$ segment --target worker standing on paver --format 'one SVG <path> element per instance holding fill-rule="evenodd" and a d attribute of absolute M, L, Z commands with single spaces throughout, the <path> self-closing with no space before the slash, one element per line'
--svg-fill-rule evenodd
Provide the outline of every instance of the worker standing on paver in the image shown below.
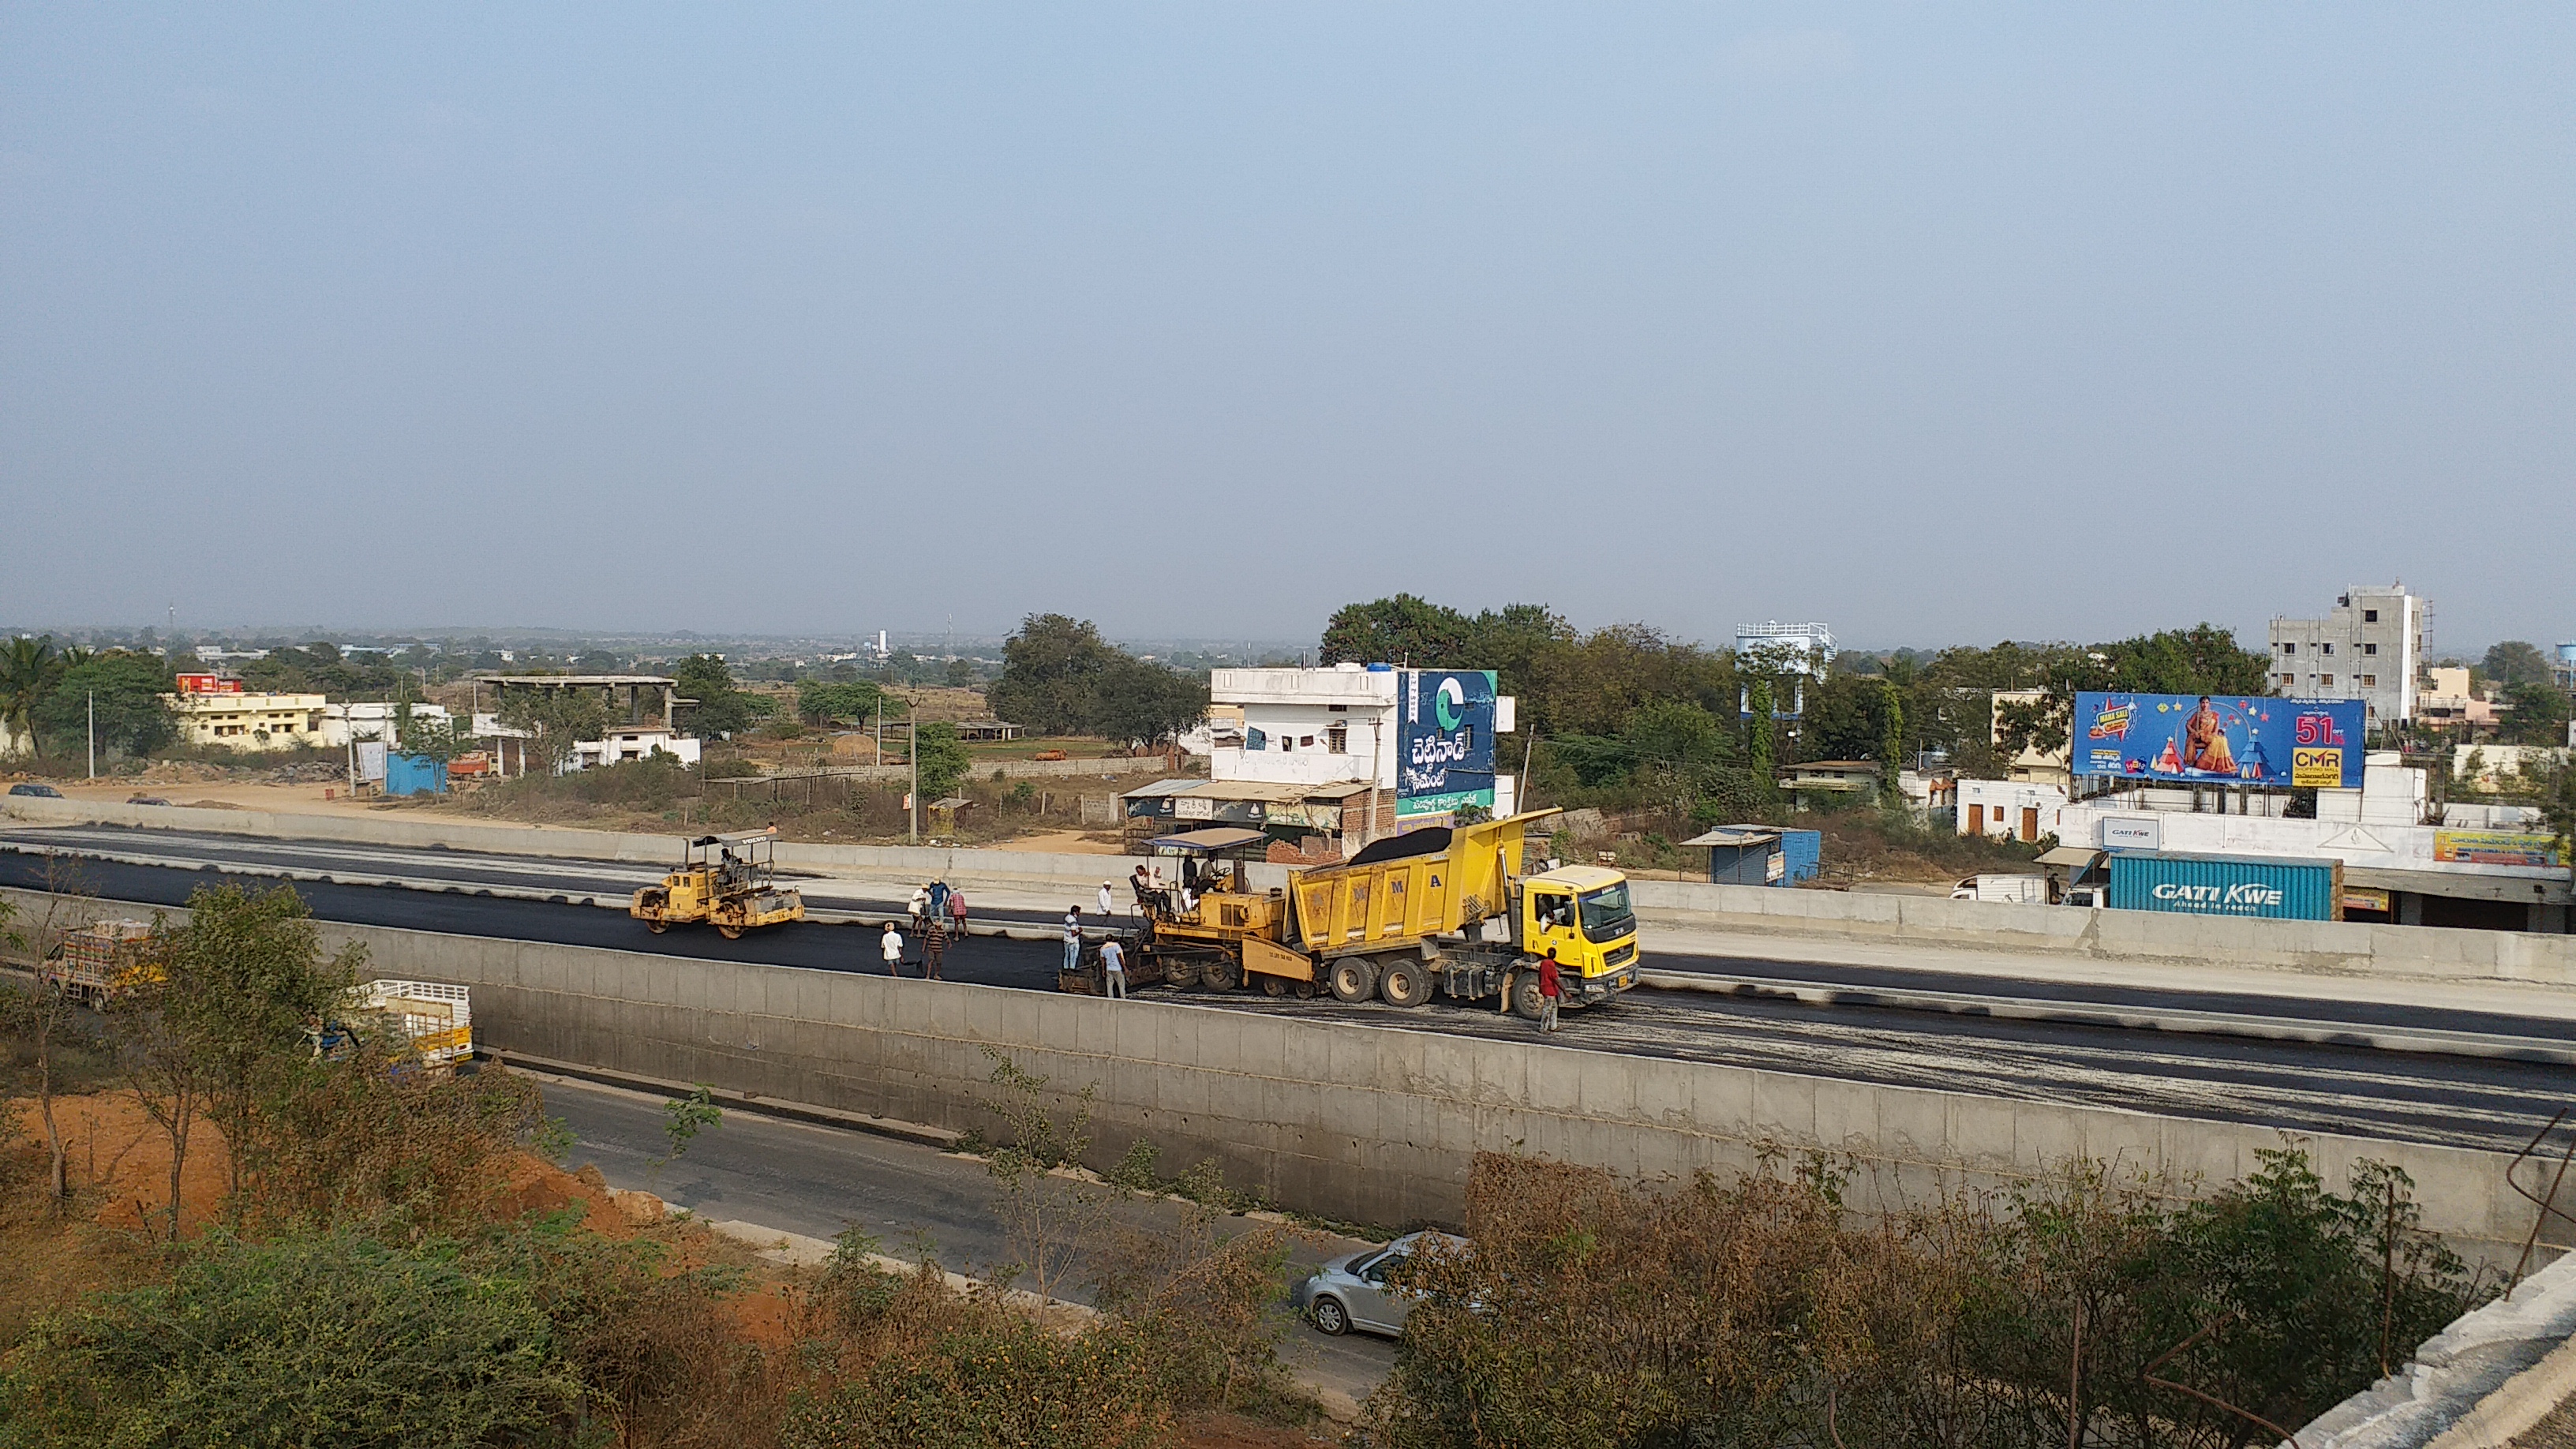
<path fill-rule="evenodd" d="M 1113 936 L 1104 941 L 1100 951 L 1104 972 L 1105 994 L 1110 999 L 1126 999 L 1126 987 L 1123 963 L 1123 948 L 1118 940 Z"/>
<path fill-rule="evenodd" d="M 941 919 L 932 918 L 922 938 L 924 950 L 925 980 L 942 980 L 941 964 L 949 938 L 947 926 Z"/>
<path fill-rule="evenodd" d="M 881 940 L 881 954 L 890 976 L 899 978 L 904 945 L 903 937 L 891 920 L 885 924 Z"/>
<path fill-rule="evenodd" d="M 1064 971 L 1073 972 L 1079 968 L 1079 958 L 1083 941 L 1080 906 L 1070 907 L 1064 919 Z"/>
<path fill-rule="evenodd" d="M 1551 946 L 1546 951 L 1539 964 L 1539 989 L 1541 1000 L 1539 1030 L 1543 1033 L 1555 1033 L 1558 1029 L 1558 1014 L 1562 991 L 1560 969 L 1556 956 L 1555 948 Z"/>

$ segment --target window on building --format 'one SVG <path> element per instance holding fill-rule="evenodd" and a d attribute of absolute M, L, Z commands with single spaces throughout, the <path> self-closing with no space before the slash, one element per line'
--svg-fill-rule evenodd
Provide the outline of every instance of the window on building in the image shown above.
<path fill-rule="evenodd" d="M 1328 751 L 1335 753 L 1348 753 L 1348 728 L 1346 723 L 1337 721 L 1328 727 L 1326 738 Z"/>
<path fill-rule="evenodd" d="M 2359 685 L 2364 688 L 2375 688 L 2377 684 L 2376 674 L 2361 674 L 2359 678 Z"/>
<path fill-rule="evenodd" d="M 2335 676 L 2329 673 L 2321 676 L 2321 684 L 2323 688 L 2330 689 L 2335 688 Z"/>
<path fill-rule="evenodd" d="M 2331 656 L 2334 652 L 2334 646 L 2330 643 L 2324 643 L 2319 645 L 2319 651 L 2322 655 Z"/>
<path fill-rule="evenodd" d="M 2371 623 L 2378 622 L 2380 612 L 2375 609 L 2365 609 L 2364 614 L 2364 622 Z"/>
<path fill-rule="evenodd" d="M 1315 744 L 1315 737 L 1311 735 L 1302 735 L 1299 739 L 1300 746 L 1304 748 L 1313 748 Z"/>
<path fill-rule="evenodd" d="M 2297 652 L 2297 645 L 2294 643 L 2283 643 L 2281 646 L 2282 653 L 2286 656 L 2294 656 Z"/>
<path fill-rule="evenodd" d="M 2296 675 L 2292 673 L 2284 673 L 2279 676 L 2278 682 L 2285 687 L 2294 687 L 2296 683 Z"/>
<path fill-rule="evenodd" d="M 2376 656 L 2379 651 L 2379 646 L 2375 643 L 2367 643 L 2363 646 L 2365 655 L 2370 656 Z"/>

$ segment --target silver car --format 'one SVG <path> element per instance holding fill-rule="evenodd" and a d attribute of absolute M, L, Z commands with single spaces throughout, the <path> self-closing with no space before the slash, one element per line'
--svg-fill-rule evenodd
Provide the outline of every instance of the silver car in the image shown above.
<path fill-rule="evenodd" d="M 1425 1243 L 1436 1240 L 1458 1249 L 1466 1246 L 1465 1239 L 1428 1231 L 1406 1234 L 1385 1247 L 1347 1255 L 1326 1262 L 1293 1290 L 1291 1304 L 1322 1332 L 1337 1336 L 1355 1329 L 1389 1335 L 1398 1335 L 1420 1295 L 1388 1285 L 1389 1271 Z"/>

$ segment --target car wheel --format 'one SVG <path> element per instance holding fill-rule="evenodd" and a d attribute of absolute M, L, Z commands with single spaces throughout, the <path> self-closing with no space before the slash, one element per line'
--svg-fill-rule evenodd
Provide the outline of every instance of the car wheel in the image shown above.
<path fill-rule="evenodd" d="M 1328 1336 L 1343 1336 L 1352 1327 L 1347 1311 L 1338 1299 L 1322 1296 L 1316 1300 L 1310 1310 L 1312 1322 L 1317 1329 Z"/>
<path fill-rule="evenodd" d="M 1352 956 L 1338 959 L 1328 966 L 1327 985 L 1336 999 L 1346 1003 L 1366 1002 L 1374 993 L 1378 977 L 1377 964 L 1365 957 Z"/>
<path fill-rule="evenodd" d="M 1432 993 L 1432 984 L 1429 973 L 1421 964 L 1411 961 L 1399 960 L 1389 963 L 1383 970 L 1379 985 L 1380 996 L 1387 1004 L 1402 1008 L 1418 1007 L 1428 1001 Z"/>

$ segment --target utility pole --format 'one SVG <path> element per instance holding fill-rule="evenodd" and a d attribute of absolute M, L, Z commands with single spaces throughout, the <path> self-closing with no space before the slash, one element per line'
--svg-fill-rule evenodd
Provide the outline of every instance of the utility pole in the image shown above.
<path fill-rule="evenodd" d="M 95 689 L 88 692 L 87 718 L 88 752 L 88 778 L 94 780 L 96 776 L 95 699 Z"/>
<path fill-rule="evenodd" d="M 907 701 L 907 726 L 909 785 L 907 793 L 908 808 L 908 843 L 918 846 L 920 813 L 917 735 L 918 726 L 915 708 Z"/>

